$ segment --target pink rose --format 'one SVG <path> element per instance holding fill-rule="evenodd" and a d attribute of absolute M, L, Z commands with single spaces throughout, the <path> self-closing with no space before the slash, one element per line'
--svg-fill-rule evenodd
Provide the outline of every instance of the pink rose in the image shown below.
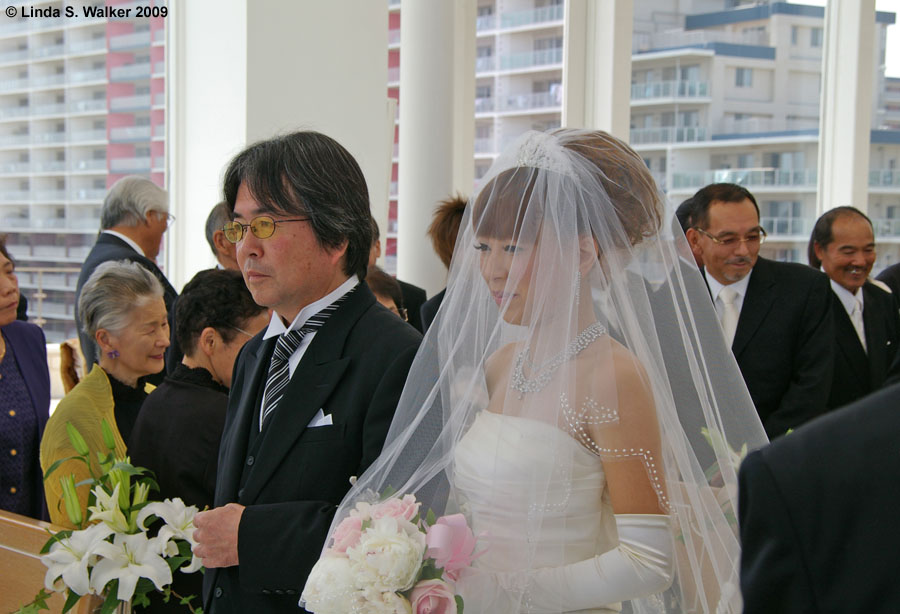
<path fill-rule="evenodd" d="M 357 544 L 360 540 L 363 518 L 356 516 L 348 516 L 337 527 L 333 535 L 333 544 L 331 550 L 338 553 L 345 553 L 348 548 Z"/>
<path fill-rule="evenodd" d="M 420 503 L 418 503 L 413 495 L 406 495 L 401 498 L 391 498 L 374 506 L 371 511 L 371 515 L 373 519 L 378 519 L 383 517 L 402 518 L 410 522 L 418 513 Z"/>
<path fill-rule="evenodd" d="M 434 579 L 420 582 L 414 587 L 410 596 L 410 601 L 413 614 L 457 614 L 457 605 L 452 588 L 446 583 L 440 580 Z"/>
<path fill-rule="evenodd" d="M 458 579 L 458 571 L 471 565 L 476 544 L 476 539 L 462 514 L 455 514 L 438 518 L 434 525 L 427 529 L 426 538 L 427 551 L 426 557 L 435 559 L 435 564 L 438 568 L 442 568 L 450 579 L 454 580 Z"/>

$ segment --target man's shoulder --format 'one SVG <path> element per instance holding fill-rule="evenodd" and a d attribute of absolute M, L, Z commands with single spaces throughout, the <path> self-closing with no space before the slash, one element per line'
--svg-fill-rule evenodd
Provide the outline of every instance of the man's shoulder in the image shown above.
<path fill-rule="evenodd" d="M 778 281 L 785 280 L 793 282 L 800 281 L 810 284 L 820 283 L 821 284 L 827 283 L 827 276 L 820 271 L 802 263 L 792 262 L 784 262 L 766 259 L 761 257 L 757 261 L 757 266 L 762 265 L 762 270 L 767 272 L 774 276 Z"/>
<path fill-rule="evenodd" d="M 413 345 L 418 345 L 421 341 L 422 335 L 415 327 L 402 320 L 395 314 L 376 302 L 369 306 L 353 326 L 353 335 L 370 343 L 386 344 L 390 347 L 400 349 Z"/>
<path fill-rule="evenodd" d="M 874 301 L 881 306 L 889 308 L 892 308 L 895 303 L 896 299 L 892 292 L 887 291 L 879 285 L 867 280 L 863 287 L 866 301 Z"/>

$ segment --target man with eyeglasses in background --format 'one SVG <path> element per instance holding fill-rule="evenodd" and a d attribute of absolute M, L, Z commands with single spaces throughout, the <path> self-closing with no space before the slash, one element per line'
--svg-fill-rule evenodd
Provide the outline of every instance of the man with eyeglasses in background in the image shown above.
<path fill-rule="evenodd" d="M 302 612 L 297 603 L 308 574 L 319 557 L 336 508 L 351 485 L 351 477 L 360 475 L 379 455 L 422 335 L 378 302 L 364 282 L 373 238 L 368 190 L 362 171 L 348 150 L 322 133 L 304 131 L 253 144 L 231 160 L 224 179 L 225 198 L 234 217 L 224 227 L 226 239 L 236 244 L 236 258 L 255 303 L 274 310 L 268 328 L 246 343 L 235 365 L 219 459 L 214 508 L 195 517 L 195 553 L 207 568 L 204 578 L 204 611 L 213 614 Z"/>
<path fill-rule="evenodd" d="M 102 205 L 100 218 L 101 230 L 96 242 L 83 263 L 76 287 L 76 307 L 75 318 L 81 349 L 89 369 L 97 359 L 96 342 L 84 333 L 77 307 L 83 286 L 95 269 L 103 262 L 124 260 L 136 262 L 153 274 L 162 284 L 170 328 L 173 327 L 173 309 L 177 293 L 156 264 L 163 236 L 174 217 L 168 211 L 168 197 L 167 192 L 145 177 L 130 175 L 117 180 L 109 190 Z M 160 373 L 149 376 L 146 380 L 153 384 L 161 383 L 166 373 L 164 369 Z M 170 352 L 167 348 L 167 358 Z"/>
<path fill-rule="evenodd" d="M 718 183 L 701 188 L 693 197 L 692 227 L 685 233 L 695 256 L 702 261 L 704 274 L 723 329 L 726 343 L 731 347 L 767 434 L 772 439 L 826 412 L 834 361 L 833 297 L 827 276 L 802 264 L 776 262 L 759 256 L 760 247 L 767 237 L 761 225 L 756 200 L 748 190 L 736 184 Z"/>

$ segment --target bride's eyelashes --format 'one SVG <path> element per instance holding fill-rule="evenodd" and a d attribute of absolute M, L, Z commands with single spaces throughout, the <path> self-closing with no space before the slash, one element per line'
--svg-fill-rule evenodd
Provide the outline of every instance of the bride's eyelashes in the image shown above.
<path fill-rule="evenodd" d="M 523 249 L 514 244 L 507 244 L 502 247 L 503 251 L 508 253 L 512 253 L 521 252 Z M 473 247 L 478 251 L 485 252 L 490 252 L 490 246 L 484 243 L 476 243 Z"/>

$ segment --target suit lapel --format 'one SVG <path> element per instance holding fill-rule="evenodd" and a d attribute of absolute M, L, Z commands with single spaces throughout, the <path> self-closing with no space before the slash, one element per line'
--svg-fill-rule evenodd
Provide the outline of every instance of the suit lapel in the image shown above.
<path fill-rule="evenodd" d="M 878 295 L 879 290 L 873 285 L 868 282 L 861 288 L 864 293 L 864 301 L 863 318 L 867 349 L 870 383 L 873 389 L 880 387 L 886 375 L 888 367 L 888 346 L 890 342 L 885 324 L 884 317 Z"/>
<path fill-rule="evenodd" d="M 775 301 L 776 293 L 772 291 L 776 283 L 769 261 L 758 257 L 756 264 L 753 268 L 745 297 L 744 297 L 732 347 L 735 357 L 739 357 L 762 323 L 766 318 Z"/>
<path fill-rule="evenodd" d="M 269 419 L 263 434 L 265 441 L 245 482 L 242 503 L 252 503 L 306 429 L 308 424 L 331 395 L 351 362 L 351 358 L 343 355 L 346 338 L 358 320 L 375 300 L 369 288 L 362 281 L 352 295 L 329 318 L 316 334 L 299 363 L 277 407 Z M 264 386 L 264 379 L 253 387 Z M 255 394 L 249 401 L 255 406 Z M 243 462 L 244 456 L 240 456 L 239 464 Z M 243 435 L 246 440 L 246 431 L 242 430 Z"/>
<path fill-rule="evenodd" d="M 258 424 L 253 418 L 258 415 L 257 401 L 259 388 L 264 385 L 270 356 L 275 344 L 275 339 L 264 340 L 260 339 L 258 343 L 247 342 L 246 357 L 242 357 L 243 380 L 240 387 L 233 387 L 230 393 L 238 398 L 229 400 L 229 410 L 234 407 L 234 416 L 228 416 L 230 423 L 226 426 L 219 457 L 219 477 L 217 481 L 215 501 L 217 505 L 236 500 L 247 450 L 249 428 L 258 428 Z"/>

